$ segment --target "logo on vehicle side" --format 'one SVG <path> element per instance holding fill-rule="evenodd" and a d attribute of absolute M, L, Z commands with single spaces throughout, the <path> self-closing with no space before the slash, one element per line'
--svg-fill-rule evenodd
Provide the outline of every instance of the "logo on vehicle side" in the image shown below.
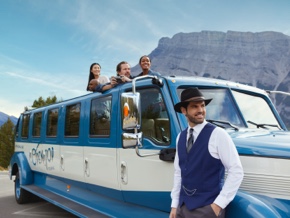
<path fill-rule="evenodd" d="M 38 143 L 37 147 L 32 149 L 30 153 L 30 158 L 32 162 L 33 165 L 35 165 L 43 163 L 47 165 L 48 162 L 52 162 L 54 157 L 54 148 L 52 147 L 42 150 L 39 149 L 39 145 Z M 51 167 L 46 167 L 50 170 L 52 170 Z"/>

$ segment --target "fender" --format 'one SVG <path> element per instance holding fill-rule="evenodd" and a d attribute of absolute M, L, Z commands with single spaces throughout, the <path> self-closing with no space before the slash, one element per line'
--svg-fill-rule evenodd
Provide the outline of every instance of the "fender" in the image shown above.
<path fill-rule="evenodd" d="M 229 205 L 226 210 L 226 217 L 245 218 L 243 217 L 252 218 L 263 218 L 267 217 L 268 218 L 289 217 L 290 211 L 289 203 L 284 202 L 286 201 L 276 199 L 261 195 L 253 194 L 248 193 L 243 191 L 239 191 L 234 199 Z"/>
<path fill-rule="evenodd" d="M 32 172 L 24 152 L 17 152 L 13 154 L 13 155 L 10 162 L 10 173 L 9 171 L 10 176 L 10 180 L 12 180 L 12 176 L 19 172 L 20 184 L 21 185 L 25 185 L 32 184 L 34 181 L 33 176 L 33 172 Z"/>

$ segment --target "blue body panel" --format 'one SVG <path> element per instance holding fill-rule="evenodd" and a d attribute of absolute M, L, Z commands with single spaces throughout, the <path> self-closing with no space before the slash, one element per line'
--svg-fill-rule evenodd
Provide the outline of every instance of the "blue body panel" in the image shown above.
<path fill-rule="evenodd" d="M 243 132 L 242 130 L 238 132 L 234 132 L 230 133 L 231 136 L 237 148 L 240 155 L 251 155 L 269 157 L 283 158 L 290 159 L 290 142 L 288 141 L 290 137 L 290 132 L 280 131 L 270 131 L 262 130 L 264 131 L 259 130 L 259 131 L 255 130 Z"/>
<path fill-rule="evenodd" d="M 10 178 L 11 180 L 13 174 L 14 176 L 18 170 L 19 173 L 20 183 L 20 185 L 25 185 L 32 184 L 34 181 L 33 173 L 31 170 L 26 157 L 24 153 L 22 152 L 18 152 L 14 153 L 10 161 L 10 168 L 11 166 L 10 173 Z"/>
<path fill-rule="evenodd" d="M 275 199 L 261 195 L 256 195 L 248 193 L 241 191 L 239 191 L 234 199 L 227 208 L 226 217 L 235 218 L 279 218 L 283 218 L 290 217 L 290 201 Z"/>

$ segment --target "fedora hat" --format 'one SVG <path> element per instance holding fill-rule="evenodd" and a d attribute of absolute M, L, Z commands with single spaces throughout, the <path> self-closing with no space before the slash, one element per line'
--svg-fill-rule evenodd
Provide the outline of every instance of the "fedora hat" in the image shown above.
<path fill-rule="evenodd" d="M 201 92 L 200 92 L 198 88 L 189 88 L 184 90 L 183 90 L 181 94 L 181 102 L 178 103 L 174 105 L 174 108 L 176 112 L 181 113 L 181 107 L 186 107 L 189 102 L 194 101 L 192 102 L 204 101 L 206 106 L 207 105 L 211 102 L 212 99 L 205 99 Z"/>

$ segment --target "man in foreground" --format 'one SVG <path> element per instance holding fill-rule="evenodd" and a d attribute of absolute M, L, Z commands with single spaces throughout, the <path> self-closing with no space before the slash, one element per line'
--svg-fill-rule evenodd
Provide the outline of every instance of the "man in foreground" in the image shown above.
<path fill-rule="evenodd" d="M 225 217 L 225 208 L 234 198 L 241 183 L 243 178 L 243 169 L 235 146 L 232 140 L 226 131 L 209 123 L 205 120 L 206 112 L 205 106 L 210 103 L 212 99 L 205 99 L 201 92 L 196 88 L 187 88 L 181 94 L 181 101 L 174 106 L 175 111 L 186 116 L 188 123 L 188 127 L 177 136 L 176 145 L 176 154 L 174 162 L 174 185 L 171 194 L 172 200 L 170 218 L 193 217 L 197 218 L 204 217 L 208 218 L 215 217 Z M 225 169 L 229 173 L 225 182 L 224 179 Z"/>

